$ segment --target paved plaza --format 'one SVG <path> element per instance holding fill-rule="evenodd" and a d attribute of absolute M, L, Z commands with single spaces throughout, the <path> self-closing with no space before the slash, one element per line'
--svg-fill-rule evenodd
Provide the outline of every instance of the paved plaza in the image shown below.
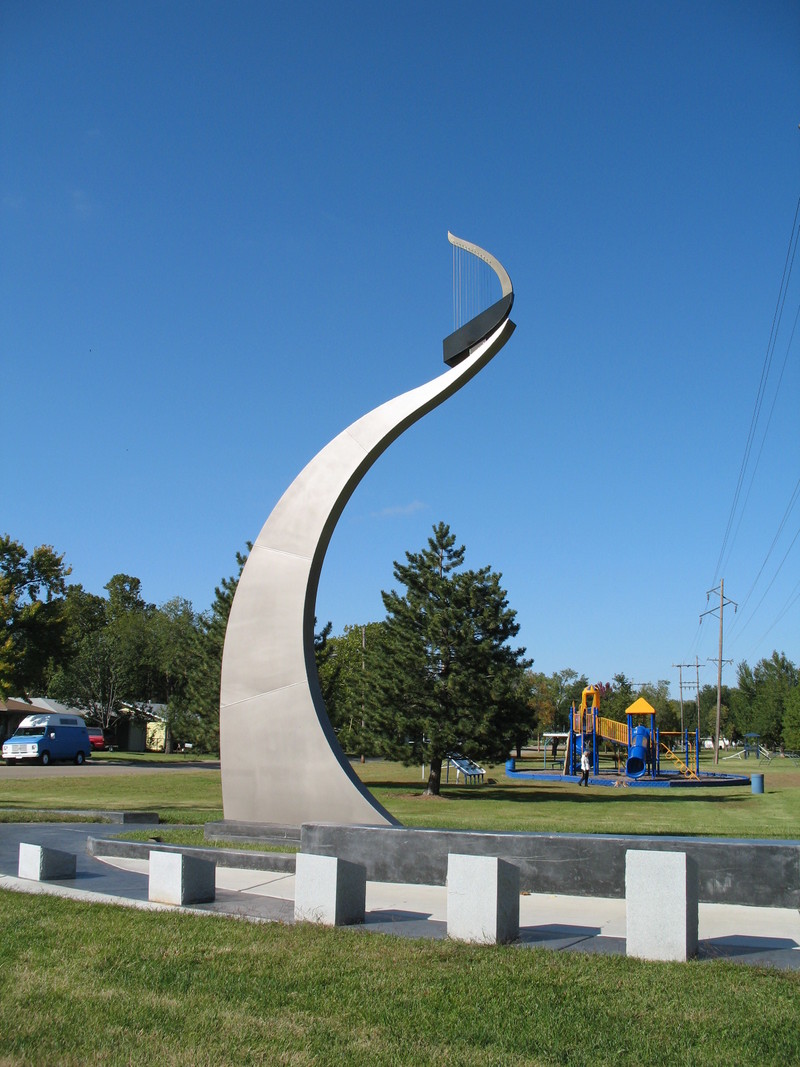
<path fill-rule="evenodd" d="M 146 858 L 92 857 L 86 851 L 87 837 L 112 837 L 117 830 L 102 823 L 29 824 L 0 824 L 0 888 L 33 893 L 47 893 L 99 904 L 118 904 L 147 909 L 170 910 L 170 906 L 148 902 L 148 862 Z M 624 899 L 524 893 L 520 899 L 520 947 L 625 955 L 626 908 Z M 721 960 L 800 970 L 800 912 L 790 909 L 699 904 L 699 960 Z M 216 899 L 213 903 L 194 905 L 180 910 L 260 921 L 294 922 L 294 874 L 225 867 L 225 851 L 221 849 L 216 872 Z M 432 939 L 446 938 L 446 887 L 367 882 L 365 922 L 353 930 Z M 73 852 L 77 857 L 76 879 L 39 883 L 17 878 L 20 841 Z M 160 828 L 152 825 L 154 837 Z"/>

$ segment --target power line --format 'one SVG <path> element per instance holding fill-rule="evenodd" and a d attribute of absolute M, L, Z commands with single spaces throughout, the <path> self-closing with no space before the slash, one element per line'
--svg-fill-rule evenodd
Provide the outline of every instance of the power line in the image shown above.
<path fill-rule="evenodd" d="M 787 601 L 776 617 L 761 637 L 752 650 L 750 654 L 754 653 L 778 622 L 780 622 L 789 610 L 800 597 L 800 581 L 795 586 Z M 800 533 L 799 529 L 792 543 L 787 551 L 787 555 Z M 777 571 L 770 585 L 763 595 L 766 596 L 777 575 Z M 756 608 L 750 618 L 751 620 L 755 612 Z M 786 555 L 781 564 L 782 565 L 786 558 Z"/>
<path fill-rule="evenodd" d="M 742 628 L 742 633 L 750 622 L 760 607 L 772 587 L 797 540 L 800 535 L 800 527 L 796 533 L 776 570 L 776 571 L 758 603 L 748 619 Z"/>
<path fill-rule="evenodd" d="M 790 609 L 800 598 L 800 580 L 795 586 L 782 610 L 767 630 L 762 636 L 756 646 L 757 649 L 763 641 L 768 635 L 777 623 L 780 622 L 785 615 Z"/>
<path fill-rule="evenodd" d="M 776 533 L 758 572 L 741 606 L 743 613 L 755 588 L 778 541 L 792 510 L 800 497 L 800 477 L 794 489 L 777 529 Z M 739 628 L 738 632 L 742 633 L 756 613 L 779 571 L 785 561 L 785 555 L 770 584 L 756 607 L 744 623 Z M 791 544 L 798 538 L 796 534 Z"/>
<path fill-rule="evenodd" d="M 763 402 L 778 330 L 781 320 L 800 230 L 796 234 L 798 218 L 800 211 L 800 198 L 798 198 L 783 270 L 776 307 L 774 314 L 757 393 L 733 499 L 714 574 L 715 583 L 720 572 L 737 509 Z"/>
<path fill-rule="evenodd" d="M 798 305 L 780 373 L 773 397 L 766 426 L 762 435 L 761 441 L 755 463 L 753 467 L 745 497 L 723 567 L 726 566 L 734 547 L 747 507 L 771 424 L 777 401 L 779 395 L 789 355 L 800 315 L 800 305 Z M 797 235 L 800 236 L 800 228 Z"/>

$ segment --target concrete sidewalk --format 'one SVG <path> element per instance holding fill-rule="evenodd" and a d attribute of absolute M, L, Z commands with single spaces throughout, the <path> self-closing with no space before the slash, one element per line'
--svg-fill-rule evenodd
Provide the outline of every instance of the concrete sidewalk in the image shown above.
<path fill-rule="evenodd" d="M 171 910 L 169 906 L 149 903 L 147 859 L 110 858 L 100 859 L 86 855 L 87 836 L 113 836 L 108 827 L 95 824 L 0 824 L 0 888 L 37 893 L 49 893 L 90 902 L 113 903 L 156 910 Z M 624 955 L 626 927 L 625 900 L 530 893 L 520 897 L 520 947 Z M 718 959 L 790 969 L 800 969 L 800 913 L 794 910 L 700 903 L 699 908 L 699 960 Z M 437 939 L 446 937 L 446 887 L 367 882 L 366 923 L 353 929 L 410 937 Z M 215 902 L 181 909 L 189 912 L 239 917 L 252 921 L 293 922 L 294 874 L 243 869 L 217 865 Z M 68 850 L 78 854 L 76 879 L 45 884 L 17 878 L 19 843 L 23 841 Z"/>

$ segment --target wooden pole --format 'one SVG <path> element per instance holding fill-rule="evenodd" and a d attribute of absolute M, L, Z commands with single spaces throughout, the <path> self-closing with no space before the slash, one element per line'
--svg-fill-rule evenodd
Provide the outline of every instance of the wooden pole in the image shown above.
<path fill-rule="evenodd" d="M 721 579 L 720 584 L 719 640 L 718 676 L 717 685 L 716 733 L 715 736 L 715 747 L 714 764 L 718 766 L 719 758 L 720 730 L 721 708 L 721 685 L 723 657 L 723 619 L 724 597 L 724 579 Z"/>

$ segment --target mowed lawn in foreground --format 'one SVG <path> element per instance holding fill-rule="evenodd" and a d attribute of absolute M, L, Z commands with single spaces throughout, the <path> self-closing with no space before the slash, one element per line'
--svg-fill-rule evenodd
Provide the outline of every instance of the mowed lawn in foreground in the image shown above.
<path fill-rule="evenodd" d="M 758 838 L 800 838 L 800 768 L 790 760 L 775 757 L 769 764 L 734 760 L 724 770 L 764 773 L 765 793 L 753 794 L 749 785 L 653 789 L 598 786 L 585 789 L 566 783 L 506 779 L 503 766 L 488 768 L 487 784 L 477 786 L 445 784 L 440 798 L 425 797 L 421 769 L 382 761 L 354 762 L 354 769 L 380 802 L 405 825 L 465 829 L 521 831 L 656 834 L 690 834 Z M 223 818 L 220 770 L 191 770 L 183 766 L 148 773 L 144 762 L 136 773 L 121 773 L 112 777 L 72 776 L 67 765 L 60 774 L 34 779 L 6 779 L 0 766 L 0 810 L 0 821 L 15 821 L 36 810 L 157 810 L 163 822 L 198 824 Z M 169 767 L 166 757 L 159 766 Z"/>
<path fill-rule="evenodd" d="M 153 913 L 0 891 L 0 993 L 3 1023 L 0 1064 L 67 1065 L 157 1065 L 342 1064 L 366 1065 L 671 1064 L 756 1065 L 797 1063 L 800 1059 L 800 978 L 798 974 L 724 963 L 654 964 L 629 959 L 503 946 L 479 947 L 303 926 L 291 927 L 174 913 Z"/>
<path fill-rule="evenodd" d="M 256 1064 L 483 1065 L 728 1064 L 755 1065 L 800 1063 L 800 974 L 716 961 L 668 964 L 510 946 L 477 947 L 304 926 L 292 927 L 178 913 L 158 913 L 0 891 L 0 994 L 3 1018 L 0 1065 L 243 1065 Z M 442 799 L 424 798 L 420 769 L 370 761 L 355 768 L 399 819 L 410 825 L 609 832 L 691 832 L 781 837 L 797 835 L 800 775 L 790 763 L 766 768 L 767 793 L 753 796 L 749 788 L 651 791 L 514 782 L 492 767 L 484 787 L 446 786 Z M 75 776 L 65 773 L 31 780 L 0 778 L 0 819 L 17 820 L 43 808 L 133 808 L 155 810 L 175 822 L 196 824 L 222 816 L 219 771 L 180 769 L 105 777 Z"/>

